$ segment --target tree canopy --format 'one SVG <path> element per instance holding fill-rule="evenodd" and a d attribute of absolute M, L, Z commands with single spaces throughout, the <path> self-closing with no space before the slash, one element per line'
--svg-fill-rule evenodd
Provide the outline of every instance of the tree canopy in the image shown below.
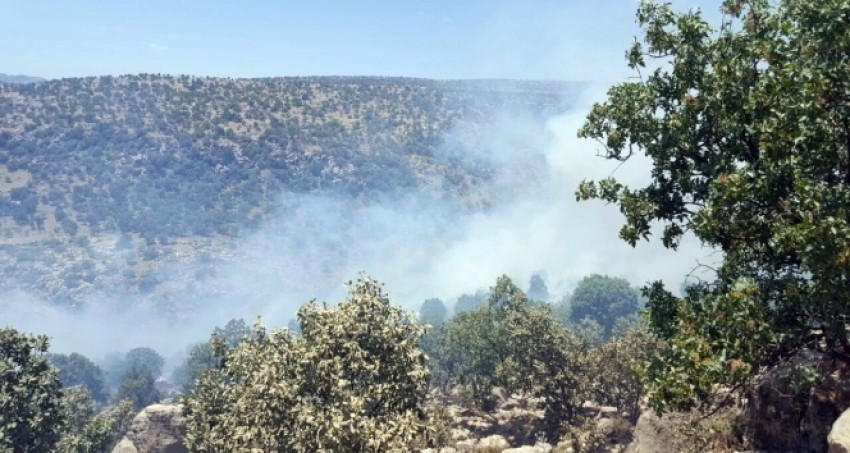
<path fill-rule="evenodd" d="M 527 293 L 528 297 L 533 301 L 544 302 L 549 299 L 549 291 L 544 279 L 540 274 L 536 273 L 531 276 Z"/>
<path fill-rule="evenodd" d="M 424 301 L 420 309 L 419 321 L 423 324 L 427 324 L 436 327 L 440 326 L 446 321 L 447 311 L 445 304 L 440 298 L 432 298 Z"/>
<path fill-rule="evenodd" d="M 153 349 L 148 347 L 138 347 L 128 351 L 125 355 L 125 365 L 128 370 L 138 366 L 144 366 L 156 377 L 160 375 L 165 362 L 164 358 L 157 352 Z"/>
<path fill-rule="evenodd" d="M 156 380 L 151 370 L 145 364 L 134 364 L 125 372 L 118 389 L 116 399 L 121 400 L 128 400 L 132 401 L 134 409 L 138 411 L 151 404 L 157 403 L 161 397 L 160 393 L 156 388 Z"/>
<path fill-rule="evenodd" d="M 46 336 L 28 336 L 8 327 L 0 329 L 0 451 L 50 452 L 59 439 L 63 422 L 63 416 L 61 404 L 62 389 L 56 370 L 51 367 L 46 357 L 49 343 Z"/>
<path fill-rule="evenodd" d="M 349 297 L 335 308 L 310 302 L 297 312 L 303 336 L 297 336 L 287 329 L 268 332 L 258 323 L 254 334 L 232 349 L 218 338 L 213 347 L 224 356 L 220 366 L 204 375 L 185 401 L 188 426 L 188 445 L 191 451 L 402 451 L 425 433 L 424 403 L 428 387 L 428 372 L 424 355 L 416 345 L 424 331 L 410 315 L 392 306 L 378 283 L 366 278 L 351 285 Z"/>
<path fill-rule="evenodd" d="M 632 287 L 628 281 L 624 279 L 595 274 L 584 278 L 578 283 L 569 300 L 569 317 L 572 324 L 577 325 L 587 318 L 597 323 L 601 327 L 603 338 L 609 338 L 618 319 L 633 315 L 638 312 L 640 295 L 638 291 Z"/>
<path fill-rule="evenodd" d="M 79 385 L 85 387 L 90 393 L 92 398 L 101 403 L 106 403 L 109 398 L 109 394 L 105 386 L 103 373 L 101 369 L 85 356 L 79 353 L 63 354 L 54 354 L 48 356 L 50 363 L 57 368 L 59 374 L 59 378 L 65 388 Z"/>
<path fill-rule="evenodd" d="M 675 297 L 658 282 L 646 288 L 652 330 L 666 338 L 671 346 L 666 354 L 648 363 L 645 373 L 653 406 L 688 406 L 708 395 L 716 383 L 739 384 L 763 366 L 770 366 L 802 347 L 815 347 L 844 360 L 850 358 L 847 329 L 850 302 L 850 65 L 845 64 L 850 34 L 845 18 L 850 14 L 850 4 L 845 0 L 804 1 L 724 0 L 724 18 L 718 29 L 713 29 L 697 10 L 676 14 L 669 5 L 641 2 L 637 16 L 646 36 L 628 51 L 628 64 L 640 77 L 610 88 L 607 101 L 594 105 L 579 135 L 600 140 L 607 158 L 624 161 L 640 152 L 652 162 L 651 180 L 645 187 L 631 188 L 613 178 L 583 182 L 576 193 L 579 199 L 597 198 L 617 204 L 626 219 L 619 236 L 633 245 L 650 237 L 655 224 L 661 226 L 661 242 L 674 249 L 687 232 L 723 254 L 714 280 L 692 287 L 684 298 Z"/>

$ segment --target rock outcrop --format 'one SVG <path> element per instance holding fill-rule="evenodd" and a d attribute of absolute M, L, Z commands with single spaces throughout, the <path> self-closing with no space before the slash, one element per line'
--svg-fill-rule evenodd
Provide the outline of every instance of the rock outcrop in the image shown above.
<path fill-rule="evenodd" d="M 187 449 L 183 443 L 186 435 L 185 419 L 182 414 L 182 406 L 177 404 L 157 404 L 146 407 L 133 420 L 130 430 L 113 449 L 111 453 L 188 453 Z"/>
<path fill-rule="evenodd" d="M 828 453 L 850 453 L 850 410 L 846 410 L 842 414 L 834 423 L 827 438 L 828 448 Z"/>
<path fill-rule="evenodd" d="M 803 351 L 789 361 L 778 366 L 761 377 L 760 382 L 747 396 L 747 425 L 754 449 L 770 451 L 827 451 L 826 440 L 833 422 L 850 406 L 850 370 L 842 363 L 814 351 Z M 820 377 L 812 380 L 807 379 L 807 372 Z"/>
<path fill-rule="evenodd" d="M 652 411 L 646 411 L 640 416 L 634 430 L 633 441 L 629 446 L 627 451 L 631 453 L 676 453 L 684 450 L 679 446 L 679 442 L 668 420 L 659 417 Z"/>

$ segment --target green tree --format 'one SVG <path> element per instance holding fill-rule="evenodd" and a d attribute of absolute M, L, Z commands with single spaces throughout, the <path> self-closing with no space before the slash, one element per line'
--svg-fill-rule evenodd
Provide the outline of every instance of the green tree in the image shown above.
<path fill-rule="evenodd" d="M 297 336 L 287 329 L 268 332 L 258 323 L 254 335 L 231 349 L 219 338 L 213 347 L 224 356 L 221 365 L 203 376 L 194 391 L 184 400 L 188 431 L 188 445 L 191 451 L 350 451 L 354 452 L 405 451 L 426 433 L 425 401 L 428 388 L 428 373 L 424 356 L 417 344 L 424 330 L 411 316 L 391 305 L 378 283 L 366 278 L 350 286 L 349 297 L 334 308 L 309 302 L 297 312 L 303 336 Z"/>
<path fill-rule="evenodd" d="M 504 375 L 498 372 L 498 367 L 512 356 L 509 341 L 509 331 L 513 328 L 505 322 L 509 313 L 520 310 L 525 311 L 530 307 L 530 302 L 525 294 L 506 276 L 500 276 L 492 290 L 486 303 L 470 311 L 458 313 L 448 327 L 445 340 L 448 344 L 447 361 L 450 367 L 449 373 L 456 383 L 470 386 L 474 396 L 479 397 L 489 392 L 492 387 L 509 385 Z"/>
<path fill-rule="evenodd" d="M 164 358 L 152 348 L 146 347 L 140 347 L 129 350 L 125 355 L 124 364 L 127 370 L 128 370 L 138 366 L 144 366 L 156 377 L 160 376 L 165 362 Z"/>
<path fill-rule="evenodd" d="M 445 322 L 447 315 L 447 310 L 443 301 L 438 298 L 432 298 L 424 301 L 420 309 L 419 321 L 423 324 L 427 324 L 435 327 L 439 327 Z"/>
<path fill-rule="evenodd" d="M 220 358 L 216 356 L 210 342 L 196 344 L 191 349 L 185 361 L 173 371 L 173 379 L 181 388 L 184 393 L 188 393 L 193 389 L 198 378 L 205 372 L 217 366 Z M 230 347 L 235 347 L 243 340 L 253 335 L 253 330 L 247 325 L 243 319 L 231 319 L 223 328 L 215 327 L 212 336 L 222 340 Z"/>
<path fill-rule="evenodd" d="M 480 290 L 474 294 L 464 294 L 458 297 L 454 307 L 454 313 L 456 314 L 470 312 L 481 306 L 486 304 L 488 299 L 489 295 L 486 291 Z"/>
<path fill-rule="evenodd" d="M 587 372 L 588 344 L 565 329 L 553 315 L 549 304 L 534 304 L 507 276 L 501 276 L 493 287 L 487 304 L 469 312 L 459 314 L 447 325 L 445 355 L 441 358 L 448 367 L 450 385 L 458 384 L 470 386 L 473 397 L 479 398 L 491 391 L 494 386 L 504 387 L 510 391 L 528 392 L 542 399 L 545 411 L 544 430 L 551 441 L 558 438 L 565 422 L 575 421 L 579 414 L 578 410 L 588 394 L 590 381 Z"/>
<path fill-rule="evenodd" d="M 134 413 L 133 404 L 128 400 L 124 400 L 98 414 L 95 404 L 86 388 L 79 386 L 66 388 L 62 400 L 62 408 L 64 416 L 63 434 L 55 450 L 62 453 L 96 453 L 110 451 L 129 428 Z"/>
<path fill-rule="evenodd" d="M 59 437 L 63 422 L 61 403 L 62 389 L 56 370 L 51 367 L 46 357 L 49 343 L 47 337 L 22 334 L 9 327 L 0 329 L 0 450 L 19 452 L 51 452 Z"/>
<path fill-rule="evenodd" d="M 624 279 L 595 274 L 584 278 L 580 281 L 569 299 L 569 318 L 572 323 L 577 325 L 587 318 L 597 323 L 602 328 L 604 339 L 610 338 L 613 329 L 618 319 L 632 315 L 638 311 L 640 293 L 635 289 Z"/>
<path fill-rule="evenodd" d="M 220 358 L 216 356 L 210 342 L 195 344 L 191 349 L 188 356 L 184 362 L 174 370 L 173 377 L 175 383 L 180 386 L 183 392 L 187 393 L 194 389 L 197 379 L 207 371 L 216 367 Z"/>
<path fill-rule="evenodd" d="M 123 376 L 116 395 L 116 400 L 128 400 L 132 401 L 134 409 L 138 411 L 149 405 L 156 403 L 160 400 L 161 396 L 156 388 L 155 382 L 155 378 L 151 370 L 145 364 L 135 364 L 128 369 Z"/>
<path fill-rule="evenodd" d="M 77 353 L 72 353 L 68 355 L 62 354 L 49 354 L 48 359 L 53 366 L 59 371 L 59 378 L 65 388 L 80 385 L 86 388 L 89 392 L 94 400 L 100 403 L 105 403 L 109 400 L 109 395 L 104 383 L 104 379 L 102 370 L 84 355 Z"/>
<path fill-rule="evenodd" d="M 696 10 L 677 15 L 669 6 L 644 1 L 636 14 L 645 32 L 644 42 L 636 42 L 628 55 L 629 63 L 642 77 L 610 88 L 607 102 L 595 105 L 579 135 L 600 140 L 608 158 L 622 161 L 639 152 L 653 162 L 652 179 L 644 188 L 629 188 L 612 178 L 580 184 L 577 198 L 597 198 L 617 204 L 627 220 L 619 235 L 631 244 L 650 236 L 652 224 L 661 224 L 663 245 L 675 249 L 686 232 L 692 233 L 704 244 L 723 252 L 716 281 L 690 289 L 686 297 L 675 297 L 658 282 L 646 288 L 651 328 L 671 344 L 666 353 L 646 363 L 644 375 L 653 407 L 686 407 L 706 398 L 717 384 L 740 385 L 761 367 L 774 365 L 801 348 L 812 347 L 850 363 L 847 323 L 850 310 L 850 101 L 850 65 L 845 64 L 850 35 L 845 19 L 850 12 L 847 0 L 800 1 L 724 0 L 724 20 L 715 31 Z"/>
<path fill-rule="evenodd" d="M 539 302 L 546 302 L 549 298 L 549 291 L 544 279 L 540 274 L 535 273 L 531 277 L 529 283 L 529 287 L 527 294 L 531 300 Z"/>
<path fill-rule="evenodd" d="M 216 327 L 212 334 L 223 339 L 230 347 L 234 347 L 240 343 L 245 338 L 250 336 L 253 332 L 250 326 L 248 326 L 244 320 L 245 319 L 230 319 L 223 328 Z"/>

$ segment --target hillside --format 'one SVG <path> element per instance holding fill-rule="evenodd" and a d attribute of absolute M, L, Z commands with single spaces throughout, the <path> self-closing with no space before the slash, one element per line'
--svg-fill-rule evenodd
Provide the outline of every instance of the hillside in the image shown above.
<path fill-rule="evenodd" d="M 41 82 L 47 80 L 42 78 L 24 75 L 12 75 L 8 74 L 0 73 L 0 83 L 28 83 Z"/>
<path fill-rule="evenodd" d="M 475 81 L 438 81 L 421 79 L 317 77 L 242 80 L 178 76 L 141 75 L 54 80 L 35 84 L 0 84 L 0 227 L 0 282 L 75 304 L 89 290 L 122 284 L 142 293 L 156 285 L 145 278 L 161 256 L 170 254 L 222 256 L 230 238 L 257 225 L 275 211 L 281 193 L 340 193 L 362 204 L 405 191 L 425 191 L 438 198 L 458 200 L 470 209 L 485 207 L 490 196 L 485 190 L 494 170 L 488 159 L 472 149 L 485 129 L 506 111 L 518 116 L 542 117 L 564 111 L 575 85 L 553 82 Z"/>

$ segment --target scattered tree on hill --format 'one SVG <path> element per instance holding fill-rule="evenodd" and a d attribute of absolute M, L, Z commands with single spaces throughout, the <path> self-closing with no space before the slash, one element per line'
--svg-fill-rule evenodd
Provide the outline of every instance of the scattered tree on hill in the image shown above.
<path fill-rule="evenodd" d="M 121 379 L 126 369 L 124 354 L 117 352 L 112 352 L 107 354 L 97 363 L 101 370 L 103 371 L 104 379 L 108 389 L 112 391 L 116 390 L 120 384 Z"/>
<path fill-rule="evenodd" d="M 104 383 L 104 379 L 102 370 L 84 355 L 77 353 L 72 353 L 68 355 L 62 354 L 49 354 L 48 359 L 53 366 L 57 368 L 59 374 L 59 378 L 64 387 L 81 386 L 86 388 L 94 400 L 102 404 L 108 402 L 109 396 Z"/>
<path fill-rule="evenodd" d="M 633 315 L 638 311 L 640 294 L 624 279 L 595 274 L 584 278 L 578 283 L 569 300 L 569 318 L 572 323 L 577 325 L 587 318 L 597 323 L 602 328 L 603 338 L 610 338 L 613 329 L 617 320 L 621 318 Z"/>
<path fill-rule="evenodd" d="M 287 329 L 269 332 L 258 324 L 254 335 L 231 349 L 219 339 L 213 347 L 223 356 L 221 365 L 203 376 L 192 394 L 184 400 L 188 427 L 188 445 L 191 451 L 389 451 L 402 451 L 426 434 L 426 419 L 423 407 L 427 392 L 428 374 L 424 355 L 416 345 L 424 330 L 409 315 L 391 305 L 379 284 L 367 278 L 351 285 L 349 297 L 335 308 L 310 302 L 297 312 L 303 335 L 297 336 Z"/>
<path fill-rule="evenodd" d="M 509 342 L 509 331 L 515 327 L 507 323 L 507 315 L 520 310 L 525 311 L 531 303 L 523 292 L 513 284 L 507 276 L 502 276 L 497 281 L 486 304 L 469 311 L 456 314 L 446 333 L 447 351 L 447 362 L 451 367 L 449 373 L 456 383 L 469 386 L 475 397 L 480 397 L 488 393 L 495 386 L 508 386 L 505 376 L 498 372 L 500 366 L 510 358 L 512 352 Z"/>
<path fill-rule="evenodd" d="M 723 3 L 724 20 L 719 30 L 712 30 L 697 10 L 677 15 L 669 6 L 644 1 L 638 9 L 638 19 L 645 31 L 644 43 L 636 42 L 628 55 L 629 65 L 640 73 L 642 78 L 610 88 L 607 102 L 595 105 L 579 135 L 600 140 L 608 158 L 623 161 L 640 152 L 653 161 L 652 181 L 645 187 L 633 189 L 611 178 L 579 185 L 578 199 L 598 198 L 618 205 L 627 220 L 619 235 L 631 245 L 650 236 L 653 223 L 663 226 L 662 243 L 674 249 L 687 231 L 706 244 L 723 252 L 716 280 L 691 288 L 685 297 L 676 297 L 658 282 L 646 288 L 652 330 L 666 339 L 671 347 L 662 356 L 649 360 L 643 373 L 655 408 L 686 407 L 706 398 L 718 384 L 736 386 L 764 367 L 775 365 L 804 346 L 819 349 L 839 360 L 850 362 L 847 322 L 850 311 L 850 124 L 850 67 L 845 63 L 850 30 L 846 23 L 850 5 L 846 0 L 801 1 L 727 0 Z M 647 59 L 659 67 L 647 68 Z"/>
<path fill-rule="evenodd" d="M 40 452 L 51 452 L 59 439 L 63 421 L 61 402 L 62 389 L 56 370 L 51 367 L 46 357 L 49 343 L 47 337 L 22 334 L 9 327 L 0 329 L 0 449 L 7 451 Z"/>

